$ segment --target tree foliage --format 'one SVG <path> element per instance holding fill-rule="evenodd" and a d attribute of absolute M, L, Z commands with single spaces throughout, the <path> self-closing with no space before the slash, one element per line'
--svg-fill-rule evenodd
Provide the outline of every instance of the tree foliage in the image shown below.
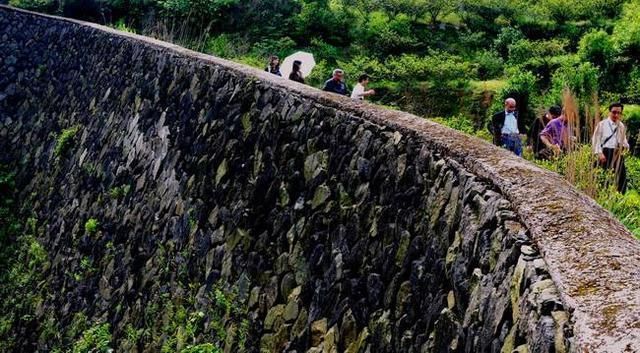
<path fill-rule="evenodd" d="M 612 39 L 619 50 L 626 55 L 638 59 L 638 54 L 640 54 L 640 0 L 635 0 L 625 4 L 622 13 L 620 20 L 616 22 L 613 32 Z"/>
<path fill-rule="evenodd" d="M 616 52 L 615 52 L 613 43 L 609 35 L 603 30 L 593 30 L 582 37 L 579 43 L 579 47 L 578 54 L 583 61 L 589 62 L 602 69 L 607 69 L 610 65 Z"/>

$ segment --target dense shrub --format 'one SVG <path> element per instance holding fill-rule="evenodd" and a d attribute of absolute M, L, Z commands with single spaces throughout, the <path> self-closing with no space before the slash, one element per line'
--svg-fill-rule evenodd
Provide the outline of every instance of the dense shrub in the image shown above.
<path fill-rule="evenodd" d="M 629 76 L 629 80 L 626 89 L 626 97 L 628 101 L 636 104 L 640 104 L 640 68 L 636 67 L 632 71 Z"/>
<path fill-rule="evenodd" d="M 493 49 L 501 56 L 506 59 L 509 55 L 509 46 L 510 46 L 524 39 L 525 39 L 524 34 L 518 29 L 511 27 L 503 27 L 500 32 L 495 39 L 493 43 Z"/>
<path fill-rule="evenodd" d="M 629 186 L 631 189 L 640 190 L 640 158 L 630 156 L 625 159 L 625 164 Z"/>
<path fill-rule="evenodd" d="M 453 116 L 446 118 L 433 118 L 432 120 L 438 123 L 457 130 L 471 135 L 475 133 L 476 129 L 471 119 L 464 115 L 456 115 L 458 116 Z"/>
<path fill-rule="evenodd" d="M 627 135 L 630 146 L 631 151 L 635 156 L 640 155 L 640 145 L 638 144 L 640 136 L 640 106 L 636 105 L 626 105 L 624 108 L 623 117 L 624 123 L 627 129 Z M 636 185 L 640 186 L 640 179 L 637 179 Z"/>
<path fill-rule="evenodd" d="M 240 2 L 239 0 L 221 0 L 217 1 L 203 0 L 156 0 L 161 11 L 165 16 L 175 18 L 190 26 L 197 27 L 205 27 L 211 25 L 218 25 L 222 23 L 228 23 L 229 19 L 224 13 L 230 11 L 238 6 Z"/>
<path fill-rule="evenodd" d="M 551 57 L 564 54 L 567 44 L 566 40 L 556 39 L 548 40 L 532 41 L 525 39 L 516 42 L 508 46 L 509 57 L 509 61 L 514 64 L 523 64 L 530 60 L 537 58 L 547 59 Z"/>
<path fill-rule="evenodd" d="M 610 63 L 614 56 L 614 46 L 609 35 L 604 30 L 595 30 L 588 33 L 580 40 L 578 52 L 579 57 L 584 61 L 587 61 L 600 68 L 605 69 L 609 67 Z"/>
<path fill-rule="evenodd" d="M 56 2 L 52 0 L 9 0 L 9 5 L 11 6 L 23 8 L 29 10 L 44 12 L 49 12 L 53 11 L 56 7 Z"/>
<path fill-rule="evenodd" d="M 636 189 L 632 189 L 623 195 L 615 191 L 615 187 L 612 186 L 608 189 L 602 190 L 596 199 L 600 205 L 607 209 L 636 237 L 640 239 L 640 195 Z"/>
<path fill-rule="evenodd" d="M 266 58 L 271 55 L 278 55 L 281 59 L 295 51 L 296 43 L 289 37 L 283 37 L 276 39 L 265 39 L 258 42 L 254 44 L 252 51 L 255 54 L 261 55 Z M 266 66 L 266 60 L 265 63 Z"/>
<path fill-rule="evenodd" d="M 504 63 L 501 57 L 490 51 L 485 50 L 476 53 L 475 58 L 475 62 L 477 66 L 477 74 L 479 79 L 484 80 L 502 77 L 504 68 Z"/>
<path fill-rule="evenodd" d="M 553 73 L 552 80 L 552 84 L 543 101 L 545 106 L 557 105 L 561 104 L 562 93 L 565 88 L 569 88 L 577 98 L 580 107 L 588 106 L 594 104 L 593 100 L 598 91 L 599 72 L 590 62 L 581 62 L 577 60 L 567 60 Z"/>
<path fill-rule="evenodd" d="M 389 71 L 387 67 L 377 59 L 373 57 L 361 56 L 363 55 L 354 57 L 349 61 L 345 61 L 337 60 L 337 67 L 343 69 L 348 77 L 347 79 L 352 81 L 355 84 L 357 78 L 360 74 L 365 73 L 371 76 L 371 81 L 388 80 L 389 78 Z"/>
<path fill-rule="evenodd" d="M 620 51 L 625 55 L 638 60 L 638 54 L 640 54 L 640 1 L 634 0 L 626 3 L 624 6 L 621 18 L 616 23 L 612 36 L 612 40 Z"/>
<path fill-rule="evenodd" d="M 311 38 L 310 43 L 310 50 L 317 58 L 326 60 L 331 63 L 335 63 L 339 59 L 343 57 L 343 54 L 339 48 L 327 42 L 320 38 Z"/>
<path fill-rule="evenodd" d="M 475 68 L 471 64 L 460 57 L 443 52 L 432 52 L 427 56 L 421 57 L 414 55 L 405 55 L 391 58 L 385 62 L 389 72 L 389 77 L 403 83 L 427 81 L 437 82 L 440 85 L 445 85 L 457 88 L 471 77 L 475 76 Z"/>
<path fill-rule="evenodd" d="M 107 353 L 114 350 L 110 348 L 111 338 L 110 326 L 107 322 L 103 324 L 97 324 L 84 332 L 83 331 L 82 337 L 73 345 L 73 353 Z"/>
<path fill-rule="evenodd" d="M 470 93 L 463 98 L 462 112 L 468 115 L 473 120 L 475 128 L 484 130 L 482 127 L 484 126 L 488 113 L 493 113 L 490 109 L 498 92 L 504 87 L 505 82 L 500 80 L 492 80 L 490 81 L 475 81 L 471 82 Z"/>
<path fill-rule="evenodd" d="M 327 0 L 311 0 L 301 2 L 300 10 L 293 18 L 293 33 L 299 44 L 303 45 L 308 45 L 311 38 L 319 38 L 328 43 L 335 45 L 349 45 L 349 29 L 353 19 L 349 12 L 330 7 Z"/>
<path fill-rule="evenodd" d="M 316 87 L 321 88 L 324 82 L 330 77 L 333 67 L 328 64 L 326 60 L 319 60 L 309 76 L 305 78 L 305 83 Z M 349 76 L 352 76 L 352 73 L 348 72 L 345 73 Z"/>
<path fill-rule="evenodd" d="M 206 40 L 204 49 L 203 51 L 210 54 L 222 57 L 235 57 L 235 50 L 236 46 L 233 44 L 232 39 L 228 34 L 223 34 L 216 36 L 211 37 Z"/>
<path fill-rule="evenodd" d="M 362 42 L 362 43 L 372 55 L 383 56 L 405 52 L 410 48 L 417 46 L 418 42 L 413 30 L 413 26 L 410 18 L 406 15 L 402 14 L 394 16 L 382 11 L 373 11 L 367 15 L 366 19 L 363 23 L 361 28 L 354 33 Z"/>

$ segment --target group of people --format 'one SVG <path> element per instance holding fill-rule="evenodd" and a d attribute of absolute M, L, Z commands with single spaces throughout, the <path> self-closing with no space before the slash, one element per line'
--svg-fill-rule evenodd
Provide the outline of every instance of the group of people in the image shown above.
<path fill-rule="evenodd" d="M 629 148 L 624 125 L 621 121 L 624 108 L 623 104 L 615 102 L 608 107 L 608 117 L 597 124 L 592 137 L 592 150 L 600 167 L 614 170 L 616 177 L 617 191 L 624 193 L 627 187 L 626 172 L 624 161 L 624 152 Z M 571 148 L 572 142 L 576 139 L 570 131 L 571 127 L 568 117 L 559 106 L 553 106 L 540 118 L 536 119 L 528 132 L 528 144 L 537 159 L 549 159 L 567 151 Z M 504 103 L 504 110 L 494 114 L 488 127 L 493 137 L 494 144 L 506 148 L 521 157 L 523 151 L 522 142 L 523 135 L 527 135 L 527 130 L 523 120 L 519 119 L 516 100 L 512 98 L 507 98 Z"/>
<path fill-rule="evenodd" d="M 375 90 L 368 88 L 370 76 L 366 74 L 363 74 L 358 77 L 358 82 L 354 87 L 350 94 L 344 79 L 344 71 L 341 69 L 334 69 L 332 73 L 332 77 L 325 82 L 323 88 L 324 91 L 331 92 L 342 95 L 350 95 L 351 98 L 359 100 L 364 100 L 364 98 L 375 94 Z M 302 62 L 298 60 L 294 60 L 292 70 L 288 77 L 291 80 L 301 83 L 305 83 L 304 77 L 301 71 Z M 281 76 L 279 60 L 278 56 L 271 55 L 265 71 L 276 75 Z"/>
<path fill-rule="evenodd" d="M 336 93 L 342 95 L 349 95 L 349 92 L 346 84 L 344 81 L 344 71 L 340 69 L 333 69 L 332 77 L 325 82 L 323 88 L 324 91 Z M 367 88 L 370 78 L 368 74 L 361 74 L 358 78 L 358 83 L 354 87 L 350 95 L 352 99 L 363 100 L 367 96 L 374 95 L 376 91 Z"/>
<path fill-rule="evenodd" d="M 553 106 L 541 117 L 535 120 L 531 128 L 527 129 L 523 120 L 518 117 L 517 103 L 514 98 L 507 98 L 504 103 L 504 110 L 494 114 L 488 128 L 492 135 L 494 144 L 506 148 L 521 157 L 523 152 L 522 139 L 527 136 L 527 148 L 531 149 L 536 159 L 548 159 L 558 156 L 571 148 L 572 142 L 576 139 L 571 132 L 568 117 L 559 106 Z M 597 164 L 603 168 L 615 170 L 617 189 L 622 193 L 626 192 L 627 183 L 623 152 L 629 148 L 624 125 L 621 121 L 624 107 L 621 103 L 612 103 L 609 107 L 608 118 L 597 124 L 592 137 L 592 144 L 593 152 L 597 159 Z M 340 69 L 334 69 L 331 77 L 324 83 L 323 90 L 342 95 L 349 95 L 348 87 L 344 80 L 344 71 Z M 350 94 L 351 98 L 361 100 L 368 96 L 374 95 L 376 91 L 367 88 L 370 78 L 367 74 L 363 74 L 358 77 L 358 82 Z M 301 83 L 305 83 L 301 68 L 302 63 L 296 59 L 288 79 Z M 281 76 L 278 56 L 271 56 L 265 71 Z"/>
<path fill-rule="evenodd" d="M 302 62 L 298 60 L 293 60 L 292 70 L 289 75 L 289 79 L 304 84 L 305 82 L 301 69 Z M 275 55 L 269 56 L 269 61 L 265 70 L 270 73 L 278 76 L 282 76 L 280 69 L 279 57 Z"/>

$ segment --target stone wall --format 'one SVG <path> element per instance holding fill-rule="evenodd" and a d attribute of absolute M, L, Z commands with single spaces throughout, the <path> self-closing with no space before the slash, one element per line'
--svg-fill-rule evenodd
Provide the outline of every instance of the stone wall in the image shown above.
<path fill-rule="evenodd" d="M 1 334 L 15 352 L 68 348 L 83 334 L 77 328 L 78 317 L 109 325 L 115 351 L 174 351 L 196 344 L 213 343 L 224 351 L 283 352 L 631 352 L 638 349 L 640 245 L 613 217 L 557 177 L 488 144 L 404 113 L 389 111 L 328 94 L 242 66 L 157 41 L 93 25 L 0 7 L 0 162 L 16 169 L 22 216 L 30 218 L 48 257 L 31 316 L 15 322 Z"/>

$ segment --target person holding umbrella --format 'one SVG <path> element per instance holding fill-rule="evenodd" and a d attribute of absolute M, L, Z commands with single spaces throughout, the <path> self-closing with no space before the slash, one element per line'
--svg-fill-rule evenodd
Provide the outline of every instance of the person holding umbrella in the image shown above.
<path fill-rule="evenodd" d="M 281 69 L 285 74 L 289 73 L 289 79 L 293 80 L 300 83 L 305 83 L 304 78 L 309 76 L 312 70 L 316 64 L 312 53 L 304 52 L 300 51 L 288 56 L 283 60 L 281 65 Z"/>
<path fill-rule="evenodd" d="M 300 83 L 304 84 L 305 82 L 303 75 L 301 71 L 301 66 L 302 64 L 300 60 L 295 60 L 294 62 L 293 60 L 293 65 L 292 70 L 289 76 L 289 79 Z"/>

